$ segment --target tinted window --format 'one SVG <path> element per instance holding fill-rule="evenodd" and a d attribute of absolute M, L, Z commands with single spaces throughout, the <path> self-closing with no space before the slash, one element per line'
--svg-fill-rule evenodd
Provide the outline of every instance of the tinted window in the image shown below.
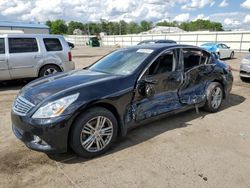
<path fill-rule="evenodd" d="M 5 45 L 4 38 L 0 38 L 0 54 L 5 54 Z"/>
<path fill-rule="evenodd" d="M 37 42 L 35 38 L 10 38 L 8 39 L 9 41 L 9 52 L 11 53 L 15 53 L 32 52 L 36 52 L 38 51 L 38 47 Z"/>
<path fill-rule="evenodd" d="M 201 58 L 203 54 L 202 51 L 195 49 L 183 49 L 183 53 L 184 69 L 185 71 L 189 70 L 196 66 L 200 65 Z"/>
<path fill-rule="evenodd" d="M 45 46 L 46 50 L 49 51 L 60 51 L 62 50 L 62 46 L 59 39 L 55 38 L 45 38 L 43 39 Z"/>
<path fill-rule="evenodd" d="M 174 51 L 170 51 L 165 53 L 164 54 L 157 58 L 155 62 L 151 65 L 148 71 L 148 75 L 153 75 L 160 74 L 168 72 L 170 72 L 174 71 L 175 57 L 175 56 L 173 52 Z"/>

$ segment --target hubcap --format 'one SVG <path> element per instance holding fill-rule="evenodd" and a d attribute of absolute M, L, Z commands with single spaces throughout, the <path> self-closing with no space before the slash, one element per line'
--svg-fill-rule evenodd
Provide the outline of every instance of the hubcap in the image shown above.
<path fill-rule="evenodd" d="M 57 70 L 54 68 L 50 68 L 48 69 L 44 72 L 44 76 L 47 76 L 48 75 L 57 73 Z"/>
<path fill-rule="evenodd" d="M 102 116 L 97 116 L 88 121 L 83 127 L 80 137 L 80 141 L 83 148 L 88 151 L 91 152 L 97 152 L 103 150 L 110 142 L 112 138 L 113 134 L 113 125 L 111 121 L 106 117 Z"/>
<path fill-rule="evenodd" d="M 220 87 L 217 87 L 213 90 L 212 95 L 211 104 L 214 109 L 220 108 L 218 107 L 221 105 L 222 99 L 222 91 Z"/>

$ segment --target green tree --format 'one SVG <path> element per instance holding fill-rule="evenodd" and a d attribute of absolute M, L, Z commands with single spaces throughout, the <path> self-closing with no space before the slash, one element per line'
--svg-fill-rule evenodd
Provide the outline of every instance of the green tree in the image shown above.
<path fill-rule="evenodd" d="M 53 34 L 66 34 L 68 29 L 67 25 L 66 25 L 64 20 L 57 20 L 53 21 L 47 21 L 46 24 L 47 25 L 50 27 L 52 35 Z"/>
<path fill-rule="evenodd" d="M 69 21 L 68 28 L 68 34 L 73 34 L 73 32 L 75 29 L 79 29 L 83 31 L 84 31 L 84 27 L 83 23 L 79 22 L 71 21 L 70 23 Z"/>

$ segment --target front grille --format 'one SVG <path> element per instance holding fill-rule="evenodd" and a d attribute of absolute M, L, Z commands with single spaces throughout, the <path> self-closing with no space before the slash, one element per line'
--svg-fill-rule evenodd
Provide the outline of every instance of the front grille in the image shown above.
<path fill-rule="evenodd" d="M 19 115 L 21 116 L 25 116 L 35 105 L 30 102 L 24 98 L 20 96 L 15 100 L 15 102 L 13 104 L 13 108 L 12 106 L 13 112 L 14 112 Z"/>

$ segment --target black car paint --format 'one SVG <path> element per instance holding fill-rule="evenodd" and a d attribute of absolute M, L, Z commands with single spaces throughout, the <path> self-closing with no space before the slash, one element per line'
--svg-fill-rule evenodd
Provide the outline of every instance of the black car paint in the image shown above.
<path fill-rule="evenodd" d="M 183 71 L 183 62 L 179 61 L 177 71 L 152 77 L 146 77 L 142 74 L 156 58 L 167 50 L 172 49 L 177 49 L 181 59 L 181 48 L 198 48 L 196 47 L 181 45 L 143 45 L 134 47 L 139 49 L 143 48 L 147 49 L 149 48 L 154 50 L 152 54 L 139 66 L 133 74 L 125 76 L 114 75 L 86 70 L 73 71 L 69 73 L 61 73 L 57 75 L 46 78 L 36 80 L 27 85 L 20 91 L 20 95 L 24 97 L 37 106 L 25 117 L 19 116 L 12 112 L 13 131 L 17 137 L 23 141 L 28 147 L 38 151 L 51 152 L 66 152 L 68 145 L 68 137 L 71 125 L 77 117 L 87 109 L 93 106 L 102 106 L 109 109 L 117 117 L 119 124 L 119 132 L 120 136 L 126 136 L 127 130 L 139 124 L 145 123 L 153 119 L 182 111 L 194 107 L 194 105 L 202 106 L 206 99 L 206 89 L 211 82 L 216 81 L 220 82 L 224 87 L 224 91 L 225 95 L 230 92 L 232 85 L 233 78 L 231 73 L 227 71 L 228 66 L 213 57 L 210 64 L 200 66 L 184 74 Z M 40 106 L 60 98 L 75 93 L 80 93 L 79 98 L 71 105 L 66 110 L 63 115 L 57 118 L 43 119 L 32 119 L 32 115 Z M 155 90 L 155 95 L 148 97 L 144 97 L 138 92 L 141 83 L 146 81 Z M 33 135 L 37 135 L 48 144 L 42 145 L 38 145 L 34 143 Z M 157 81 L 155 84 L 152 79 Z"/>

